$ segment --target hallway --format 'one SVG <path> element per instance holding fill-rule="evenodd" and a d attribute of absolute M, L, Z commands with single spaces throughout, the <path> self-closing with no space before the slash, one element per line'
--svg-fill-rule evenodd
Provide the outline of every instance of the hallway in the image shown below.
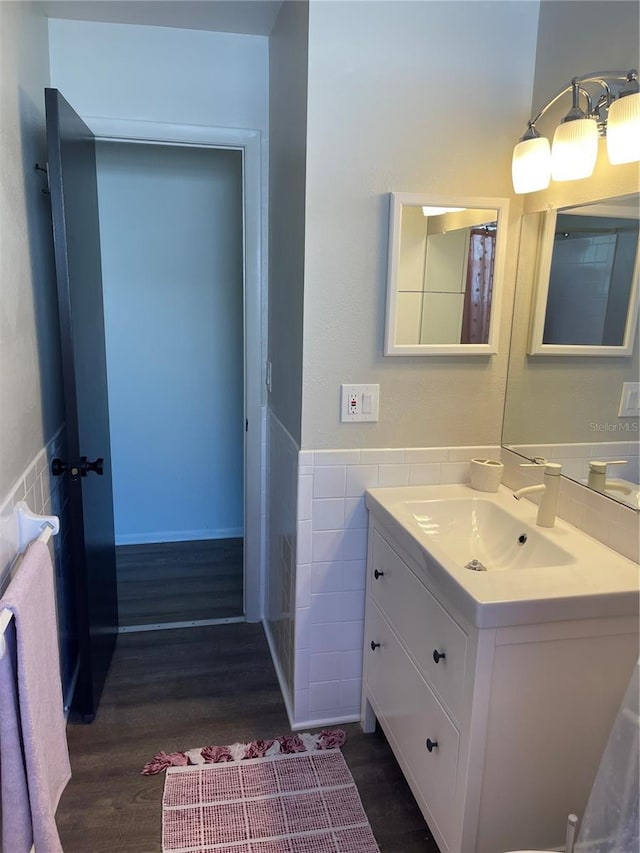
<path fill-rule="evenodd" d="M 61 800 L 57 820 L 65 853 L 160 853 L 161 803 L 164 775 L 140 776 L 141 767 L 159 750 L 168 752 L 212 744 L 223 744 L 276 736 L 291 731 L 261 624 L 239 623 L 209 627 L 147 632 L 120 635 L 97 719 L 90 726 L 70 722 L 68 730 L 73 776 Z M 363 735 L 358 724 L 343 726 L 348 738 L 342 750 L 357 785 L 381 853 L 439 853 L 388 746 L 382 735 Z"/>

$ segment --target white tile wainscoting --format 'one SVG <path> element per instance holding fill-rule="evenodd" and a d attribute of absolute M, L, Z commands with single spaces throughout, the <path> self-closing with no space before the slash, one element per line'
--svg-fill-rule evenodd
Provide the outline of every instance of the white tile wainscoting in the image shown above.
<path fill-rule="evenodd" d="M 27 466 L 22 474 L 6 495 L 0 497 L 0 585 L 5 579 L 16 556 L 15 520 L 15 506 L 23 500 L 32 512 L 41 515 L 54 515 L 61 516 L 64 503 L 63 478 L 53 479 L 50 474 L 50 465 L 53 458 L 63 455 L 64 440 L 63 427 L 60 427 L 52 438 Z M 61 540 L 59 535 L 51 540 L 57 547 Z"/>
<path fill-rule="evenodd" d="M 501 448 L 497 446 L 334 450 L 301 451 L 298 456 L 296 569 L 295 576 L 295 651 L 293 723 L 295 728 L 342 723 L 359 719 L 363 639 L 368 517 L 363 497 L 367 488 L 381 486 L 451 484 L 469 482 L 469 460 L 474 457 L 500 458 Z"/>

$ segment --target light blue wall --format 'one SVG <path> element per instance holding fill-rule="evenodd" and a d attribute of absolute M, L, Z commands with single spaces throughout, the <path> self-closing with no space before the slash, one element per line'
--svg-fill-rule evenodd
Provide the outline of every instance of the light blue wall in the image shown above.
<path fill-rule="evenodd" d="M 243 535 L 243 436 L 242 168 L 240 152 L 191 148 L 102 142 L 98 144 L 98 175 L 115 512 L 116 539 L 119 544 L 197 539 Z"/>

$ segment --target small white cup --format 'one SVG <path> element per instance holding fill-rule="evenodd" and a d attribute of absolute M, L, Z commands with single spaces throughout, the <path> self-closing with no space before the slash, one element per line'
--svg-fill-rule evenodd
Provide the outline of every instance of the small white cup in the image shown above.
<path fill-rule="evenodd" d="M 486 459 L 472 459 L 470 465 L 470 473 L 471 487 L 477 490 L 487 492 L 497 492 L 502 479 L 504 468 L 504 464 L 496 460 Z"/>

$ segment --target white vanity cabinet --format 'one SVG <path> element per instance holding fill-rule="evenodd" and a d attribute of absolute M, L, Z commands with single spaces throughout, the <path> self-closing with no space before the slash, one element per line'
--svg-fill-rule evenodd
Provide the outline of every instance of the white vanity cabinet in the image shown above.
<path fill-rule="evenodd" d="M 638 619 L 630 615 L 478 628 L 451 604 L 438 586 L 437 573 L 429 572 L 429 559 L 419 560 L 403 547 L 390 524 L 370 513 L 362 704 L 362 726 L 370 732 L 378 719 L 442 853 L 493 853 L 522 848 L 561 846 L 569 812 L 582 813 L 607 738 L 638 655 Z"/>

